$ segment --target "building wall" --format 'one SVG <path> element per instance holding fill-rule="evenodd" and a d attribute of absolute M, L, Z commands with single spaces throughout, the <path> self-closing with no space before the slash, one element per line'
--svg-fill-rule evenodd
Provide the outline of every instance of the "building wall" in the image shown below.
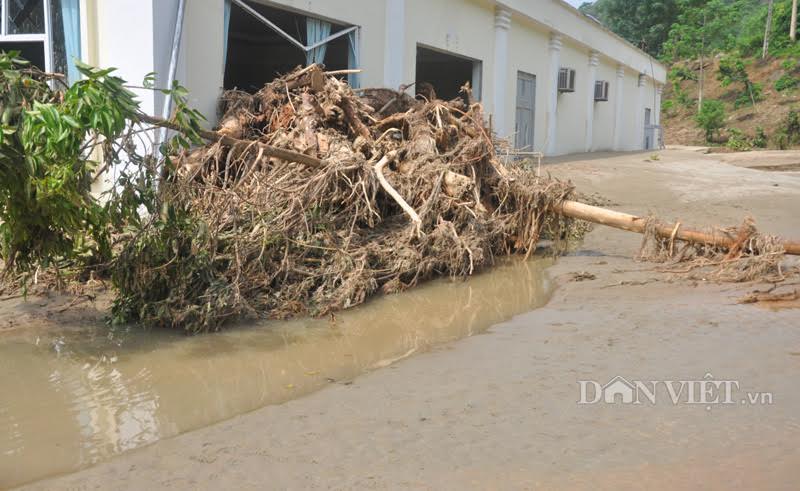
<path fill-rule="evenodd" d="M 602 102 L 594 102 L 593 136 L 591 150 L 594 151 L 609 151 L 613 150 L 614 133 L 614 116 L 616 92 L 616 63 L 605 57 L 601 56 L 600 63 L 597 68 L 597 80 L 609 81 L 609 100 Z"/>
<path fill-rule="evenodd" d="M 595 150 L 641 150 L 644 139 L 644 107 L 653 107 L 653 122 L 659 119 L 655 85 L 666 82 L 666 69 L 606 29 L 586 19 L 561 0 L 503 0 L 501 5 L 493 0 L 255 0 L 265 4 L 361 28 L 361 85 L 398 87 L 416 80 L 416 46 L 421 45 L 482 61 L 481 97 L 486 113 L 492 115 L 499 136 L 514 139 L 517 71 L 536 75 L 535 150 L 555 155 Z M 120 75 L 131 81 L 140 81 L 149 71 L 159 73 L 159 85 L 166 85 L 177 0 L 81 0 L 87 7 L 84 38 L 89 42 L 83 58 L 93 64 L 120 67 Z M 177 78 L 191 91 L 191 103 L 208 117 L 211 125 L 216 119 L 217 100 L 223 87 L 223 0 L 188 0 Z M 557 94 L 551 70 L 556 55 L 560 66 L 576 69 L 576 92 Z M 610 81 L 609 101 L 589 103 L 594 90 L 590 85 L 590 55 L 599 51 L 596 79 Z M 142 92 L 143 109 L 160 114 L 163 96 Z M 617 66 L 626 67 L 621 101 L 617 96 Z M 615 127 L 618 102 L 623 104 L 619 127 Z M 498 52 L 505 34 L 508 40 L 508 52 Z M 547 117 L 553 98 L 558 102 L 553 117 Z M 551 48 L 551 39 L 555 34 L 559 41 L 555 53 Z M 548 140 L 548 126 L 556 137 L 554 146 Z M 645 84 L 640 90 L 638 76 L 645 73 Z"/>
<path fill-rule="evenodd" d="M 406 26 L 403 47 L 403 83 L 413 83 L 416 79 L 416 53 L 418 44 L 458 55 L 482 61 L 482 94 L 493 94 L 494 84 L 491 75 L 493 71 L 493 44 L 486 41 L 493 39 L 493 27 L 494 11 L 490 8 L 488 3 L 462 0 L 405 0 Z M 491 97 L 482 97 L 485 102 Z"/>
<path fill-rule="evenodd" d="M 556 154 L 580 153 L 585 151 L 588 89 L 587 83 L 589 54 L 587 49 L 578 46 L 567 40 L 563 45 L 560 58 L 560 67 L 575 69 L 576 73 L 575 92 L 564 92 L 557 95 L 558 102 L 557 117 L 557 137 Z"/>
<path fill-rule="evenodd" d="M 551 89 L 548 74 L 548 55 L 547 46 L 549 42 L 549 35 L 546 31 L 539 29 L 528 19 L 520 17 L 512 18 L 510 33 L 510 49 L 508 73 L 508 80 L 504 89 L 507 95 L 505 102 L 505 113 L 507 115 L 509 131 L 513 131 L 515 124 L 517 81 L 518 72 L 524 72 L 536 76 L 536 87 L 534 129 L 534 149 L 538 151 L 544 148 L 546 143 L 546 109 L 548 94 Z M 535 49 L 518 49 L 518 46 L 531 47 Z M 493 107 L 486 107 L 487 112 L 493 112 Z M 513 135 L 508 135 L 513 140 Z"/>

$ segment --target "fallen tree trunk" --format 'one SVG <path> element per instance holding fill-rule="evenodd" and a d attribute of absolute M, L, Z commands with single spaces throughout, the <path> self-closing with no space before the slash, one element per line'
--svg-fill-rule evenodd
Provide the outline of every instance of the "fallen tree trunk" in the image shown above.
<path fill-rule="evenodd" d="M 645 233 L 647 222 L 646 218 L 597 207 L 574 201 L 564 201 L 553 208 L 555 212 L 568 217 L 642 234 Z M 707 233 L 686 227 L 679 224 L 660 224 L 656 226 L 656 232 L 659 237 L 667 239 L 678 239 L 683 241 L 730 249 L 738 246 L 740 241 L 735 236 L 719 231 Z M 324 164 L 322 160 L 308 155 L 258 143 L 264 155 L 307 165 L 313 168 L 321 168 Z M 202 130 L 197 133 L 205 139 L 220 142 L 229 146 L 235 146 L 240 144 L 251 145 L 250 141 L 236 139 L 213 131 Z M 140 117 L 143 122 L 180 131 L 182 130 L 179 126 L 162 119 L 142 114 Z M 783 244 L 786 254 L 800 256 L 800 241 L 784 241 Z M 422 142 L 427 143 L 423 137 Z"/>
<path fill-rule="evenodd" d="M 642 234 L 645 233 L 647 218 L 640 217 L 572 201 L 564 201 L 555 207 L 554 211 L 565 216 L 611 227 Z M 688 242 L 704 244 L 729 249 L 738 245 L 737 237 L 718 231 L 714 233 L 706 233 L 684 227 L 680 224 L 664 224 L 656 226 L 656 232 L 659 237 L 667 239 L 674 238 Z M 800 255 L 800 242 L 790 241 L 784 241 L 783 246 L 787 254 L 794 255 Z"/>

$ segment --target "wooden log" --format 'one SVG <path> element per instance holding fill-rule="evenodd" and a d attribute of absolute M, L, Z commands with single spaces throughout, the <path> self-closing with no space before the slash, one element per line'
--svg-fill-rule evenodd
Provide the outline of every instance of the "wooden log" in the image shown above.
<path fill-rule="evenodd" d="M 309 87 L 312 92 L 318 92 L 324 89 L 325 81 L 325 75 L 320 66 L 316 64 L 312 64 L 296 74 L 294 79 L 286 80 L 286 86 L 288 91 L 303 87 Z"/>
<path fill-rule="evenodd" d="M 555 207 L 554 211 L 565 216 L 628 231 L 644 234 L 647 222 L 646 218 L 627 214 L 585 204 L 573 201 L 565 201 Z M 674 224 L 664 224 L 656 226 L 656 232 L 659 237 L 667 239 L 676 238 L 687 242 L 703 244 L 729 249 L 736 246 L 739 238 L 733 235 L 718 231 L 707 233 Z M 794 255 L 800 255 L 800 242 L 792 241 L 784 241 L 783 245 L 787 254 Z"/>
<path fill-rule="evenodd" d="M 286 161 L 300 163 L 315 168 L 323 167 L 324 163 L 321 159 L 300 153 L 271 146 L 263 143 L 236 139 L 213 131 L 203 130 L 198 131 L 199 136 L 206 140 L 213 141 L 217 141 L 227 146 L 232 147 L 239 145 L 257 145 L 259 150 L 263 150 L 263 156 L 272 157 Z M 139 121 L 159 127 L 164 127 L 181 132 L 186 132 L 183 128 L 169 121 L 144 114 L 139 114 Z"/>
<path fill-rule="evenodd" d="M 364 123 L 359 119 L 358 112 L 350 98 L 346 96 L 342 96 L 340 107 L 342 108 L 346 121 L 354 133 L 362 137 L 369 142 L 373 141 L 370 131 Z"/>

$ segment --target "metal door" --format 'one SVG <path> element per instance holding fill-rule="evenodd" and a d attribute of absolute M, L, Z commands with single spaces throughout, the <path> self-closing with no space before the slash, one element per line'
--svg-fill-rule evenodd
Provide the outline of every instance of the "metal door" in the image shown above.
<path fill-rule="evenodd" d="M 650 107 L 645 109 L 644 126 L 644 136 L 645 134 L 644 149 L 649 150 L 653 148 L 653 140 L 654 134 L 653 127 L 651 124 L 651 111 Z"/>
<path fill-rule="evenodd" d="M 516 114 L 515 143 L 515 149 L 525 151 L 533 151 L 534 139 L 535 103 L 536 81 L 535 75 L 522 72 L 518 72 L 517 87 Z"/>

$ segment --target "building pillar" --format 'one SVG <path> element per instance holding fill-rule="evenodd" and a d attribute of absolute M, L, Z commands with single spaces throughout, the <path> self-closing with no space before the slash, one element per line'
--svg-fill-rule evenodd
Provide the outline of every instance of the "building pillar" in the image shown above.
<path fill-rule="evenodd" d="M 499 137 L 504 138 L 509 136 L 506 113 L 506 101 L 508 74 L 508 56 L 509 34 L 511 23 L 511 11 L 504 7 L 498 6 L 495 13 L 494 26 L 494 58 L 493 85 L 494 89 L 493 106 L 493 117 L 494 130 Z"/>
<path fill-rule="evenodd" d="M 614 102 L 615 106 L 614 117 L 614 141 L 613 148 L 615 151 L 619 151 L 623 150 L 623 138 L 624 130 L 623 111 L 625 72 L 625 67 L 622 65 L 618 65 L 616 73 L 615 94 Z"/>
<path fill-rule="evenodd" d="M 591 152 L 593 145 L 593 130 L 595 102 L 595 87 L 597 79 L 597 68 L 599 64 L 599 53 L 595 51 L 590 51 L 588 63 L 588 71 L 587 82 L 588 86 L 587 95 L 587 105 L 586 120 L 585 135 L 586 139 L 585 148 L 585 152 Z"/>
<path fill-rule="evenodd" d="M 560 66 L 560 57 L 561 49 L 563 44 L 561 35 L 557 33 L 552 33 L 548 47 L 549 59 L 549 71 L 548 75 L 549 83 L 546 112 L 546 121 L 547 127 L 545 153 L 547 155 L 554 155 L 557 151 L 557 127 L 558 87 L 558 82 Z"/>
<path fill-rule="evenodd" d="M 405 18 L 405 0 L 386 0 L 385 35 L 384 62 L 384 86 L 393 89 L 398 89 L 402 84 L 407 83 L 404 79 L 405 55 L 405 31 L 406 27 Z"/>
<path fill-rule="evenodd" d="M 661 84 L 656 84 L 656 93 L 655 106 L 653 109 L 654 124 L 658 126 L 655 145 L 657 149 L 661 149 L 661 145 L 663 142 L 663 130 L 660 125 L 661 123 L 661 108 L 663 88 L 664 86 Z"/>
<path fill-rule="evenodd" d="M 636 130 L 634 134 L 638 136 L 638 141 L 633 148 L 639 150 L 644 150 L 644 140 L 645 136 L 644 123 L 644 111 L 645 107 L 644 102 L 645 102 L 644 93 L 646 78 L 644 74 L 639 74 L 637 85 L 637 100 Z M 651 112 L 651 119 L 652 117 L 652 110 Z"/>

